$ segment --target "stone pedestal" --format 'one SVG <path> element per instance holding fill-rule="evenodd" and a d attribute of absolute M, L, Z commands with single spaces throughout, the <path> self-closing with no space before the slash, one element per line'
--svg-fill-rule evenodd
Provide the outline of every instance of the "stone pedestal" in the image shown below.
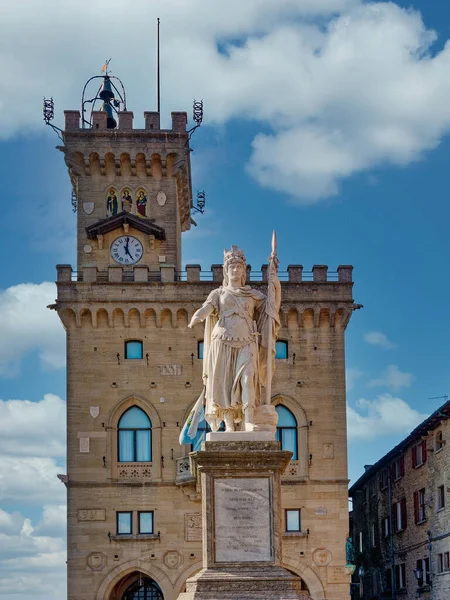
<path fill-rule="evenodd" d="M 209 434 L 204 450 L 190 454 L 192 472 L 201 478 L 203 539 L 203 569 L 195 576 L 187 580 L 185 593 L 180 594 L 178 600 L 279 600 L 310 599 L 309 593 L 301 591 L 301 579 L 280 566 L 282 520 L 281 497 L 281 477 L 291 458 L 291 452 L 280 450 L 279 442 L 265 440 L 266 432 L 239 434 Z"/>

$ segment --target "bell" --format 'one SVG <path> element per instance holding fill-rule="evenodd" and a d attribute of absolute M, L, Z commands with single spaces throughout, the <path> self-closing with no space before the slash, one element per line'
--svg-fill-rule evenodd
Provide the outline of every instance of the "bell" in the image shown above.
<path fill-rule="evenodd" d="M 117 124 L 116 119 L 115 121 L 113 110 L 111 106 L 108 102 L 104 102 L 103 105 L 102 110 L 107 113 L 107 127 L 108 129 L 112 129 L 116 128 Z"/>
<path fill-rule="evenodd" d="M 105 101 L 109 101 L 114 98 L 114 94 L 112 88 L 110 79 L 107 75 L 106 77 L 105 75 L 101 90 L 99 93 L 99 97 L 103 100 Z"/>

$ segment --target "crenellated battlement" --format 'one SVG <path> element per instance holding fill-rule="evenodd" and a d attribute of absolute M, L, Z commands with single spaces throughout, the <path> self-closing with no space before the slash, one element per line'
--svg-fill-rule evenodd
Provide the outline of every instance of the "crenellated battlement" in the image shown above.
<path fill-rule="evenodd" d="M 174 265 L 161 264 L 158 270 L 151 270 L 146 266 L 137 265 L 127 269 L 119 265 L 110 265 L 107 270 L 101 271 L 95 266 L 84 267 L 79 271 L 73 271 L 71 265 L 57 265 L 57 282 L 82 282 L 91 284 L 120 283 L 124 282 L 131 283 L 190 283 L 213 282 L 219 285 L 223 280 L 223 264 L 212 264 L 210 271 L 202 271 L 201 265 L 196 264 L 186 265 L 186 271 L 177 272 Z M 353 265 L 339 265 L 336 271 L 329 271 L 327 265 L 314 265 L 311 271 L 304 271 L 302 265 L 289 265 L 286 271 L 280 271 L 278 275 L 281 282 L 286 283 L 324 284 L 328 283 L 353 284 L 352 277 Z M 268 264 L 263 264 L 260 271 L 251 271 L 251 265 L 247 265 L 247 283 L 267 283 Z"/>
<path fill-rule="evenodd" d="M 145 133 L 148 132 L 168 137 L 175 135 L 183 134 L 187 137 L 187 113 L 182 111 L 171 113 L 172 128 L 164 131 L 160 127 L 160 113 L 156 112 L 144 112 L 145 125 L 145 129 L 133 129 L 134 112 L 130 111 L 120 111 L 118 114 L 118 123 L 117 128 L 111 129 L 107 129 L 107 113 L 103 111 L 92 111 L 92 127 L 82 127 L 81 120 L 81 114 L 79 110 L 64 110 L 65 122 L 65 132 L 80 132 L 86 135 L 101 132 L 114 137 L 119 133 L 132 131 Z"/>
<path fill-rule="evenodd" d="M 159 271 L 150 271 L 144 266 L 136 266 L 131 270 L 126 270 L 119 266 L 110 266 L 107 271 L 101 272 L 95 267 L 87 267 L 75 273 L 70 265 L 58 265 L 58 299 L 55 307 L 67 328 L 130 328 L 185 328 L 194 313 L 212 290 L 222 283 L 222 265 L 213 265 L 209 272 L 201 271 L 200 265 L 186 265 L 186 272 L 178 273 L 173 266 L 162 265 Z M 334 327 L 345 329 L 354 308 L 352 293 L 352 266 L 342 265 L 334 272 L 329 272 L 325 265 L 315 265 L 311 272 L 304 272 L 300 265 L 290 265 L 286 271 L 279 273 L 282 287 L 281 326 L 289 329 Z M 267 265 L 263 265 L 261 271 L 255 273 L 248 265 L 248 281 L 253 287 L 265 291 L 267 284 Z"/>

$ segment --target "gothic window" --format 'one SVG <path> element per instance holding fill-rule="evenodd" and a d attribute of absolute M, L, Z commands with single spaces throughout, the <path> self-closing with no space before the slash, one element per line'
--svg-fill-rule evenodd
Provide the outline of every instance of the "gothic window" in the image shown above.
<path fill-rule="evenodd" d="M 144 411 L 136 406 L 133 406 L 126 411 L 119 420 L 118 427 L 118 458 L 119 462 L 151 462 L 152 458 L 151 451 L 151 421 Z"/>
<path fill-rule="evenodd" d="M 125 342 L 125 359 L 143 359 L 143 342 L 138 340 L 130 340 Z"/>
<path fill-rule="evenodd" d="M 164 600 L 164 597 L 160 587 L 153 579 L 146 577 L 141 577 L 132 584 L 131 584 L 122 597 L 122 600 Z"/>
<path fill-rule="evenodd" d="M 282 405 L 279 405 L 275 407 L 278 414 L 278 421 L 276 433 L 276 440 L 281 442 L 281 449 L 290 451 L 293 453 L 292 460 L 298 460 L 297 421 L 291 411 Z"/>
<path fill-rule="evenodd" d="M 279 340 L 277 341 L 276 342 L 276 351 L 275 358 L 278 359 L 287 359 L 288 357 L 288 342 L 283 340 Z"/>

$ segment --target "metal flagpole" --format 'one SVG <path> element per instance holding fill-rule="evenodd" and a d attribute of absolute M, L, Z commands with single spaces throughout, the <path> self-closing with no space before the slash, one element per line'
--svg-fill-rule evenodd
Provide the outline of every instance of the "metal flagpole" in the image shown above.
<path fill-rule="evenodd" d="M 157 25 L 156 48 L 156 111 L 160 114 L 160 18 L 157 18 Z"/>
<path fill-rule="evenodd" d="M 266 392 L 265 405 L 271 405 L 272 369 L 273 359 L 272 355 L 273 335 L 273 327 L 270 322 L 268 329 L 267 348 L 267 361 L 266 384 Z M 277 257 L 276 250 L 277 242 L 275 229 L 273 230 L 272 241 L 272 250 L 270 258 L 270 263 L 268 273 L 268 300 L 270 304 L 275 304 L 275 297 L 274 299 L 275 292 L 273 282 L 273 269 L 276 269 L 276 261 Z M 272 296 L 272 302 L 270 302 Z"/>

